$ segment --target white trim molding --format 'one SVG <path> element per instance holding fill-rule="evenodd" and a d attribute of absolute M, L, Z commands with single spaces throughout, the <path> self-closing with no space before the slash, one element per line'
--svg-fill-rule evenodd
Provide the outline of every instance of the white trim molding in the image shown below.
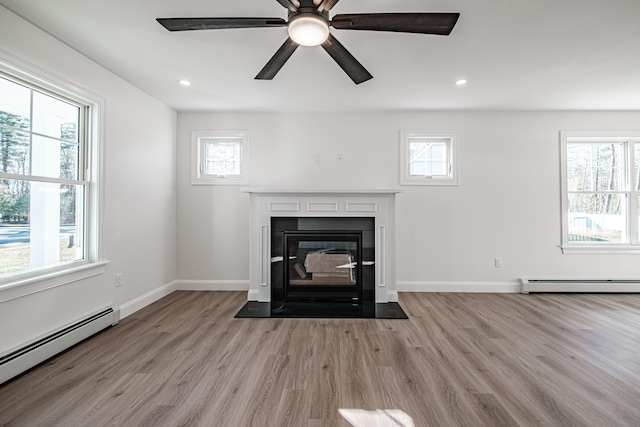
<path fill-rule="evenodd" d="M 397 281 L 398 292 L 424 292 L 461 293 L 519 293 L 521 288 L 519 281 L 498 282 L 478 281 Z"/>
<path fill-rule="evenodd" d="M 19 281 L 15 281 L 4 285 L 0 285 L 0 303 L 19 298 L 71 283 L 104 273 L 106 265 L 109 261 L 103 261 L 92 263 L 83 263 L 78 266 L 74 266 L 66 269 L 60 270 L 55 269 L 51 272 L 35 277 L 29 277 Z"/>
<path fill-rule="evenodd" d="M 249 280 L 177 280 L 176 290 L 185 291 L 249 291 Z"/>
<path fill-rule="evenodd" d="M 124 318 L 176 291 L 247 291 L 249 288 L 249 280 L 182 280 L 178 279 L 161 286 L 150 291 L 121 305 L 119 309 L 121 318 Z"/>
<path fill-rule="evenodd" d="M 169 295 L 177 290 L 177 281 L 173 281 L 152 290 L 136 298 L 121 305 L 119 309 L 120 311 L 120 318 L 122 319 L 151 304 L 164 297 Z"/>

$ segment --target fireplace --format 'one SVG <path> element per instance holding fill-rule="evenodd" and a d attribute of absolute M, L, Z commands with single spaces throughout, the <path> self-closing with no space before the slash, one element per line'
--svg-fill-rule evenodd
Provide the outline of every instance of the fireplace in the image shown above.
<path fill-rule="evenodd" d="M 378 303 L 397 302 L 397 293 L 395 279 L 395 196 L 401 190 L 313 190 L 246 188 L 241 190 L 250 194 L 251 210 L 250 237 L 250 278 L 248 301 L 275 302 L 289 300 L 308 301 L 332 299 Z"/>
<path fill-rule="evenodd" d="M 271 301 L 344 301 L 354 303 L 365 301 L 374 302 L 375 265 L 375 228 L 374 219 L 369 217 L 272 217 L 271 225 Z"/>
<path fill-rule="evenodd" d="M 341 234 L 318 231 L 308 232 L 287 231 L 283 233 L 284 256 L 282 272 L 283 284 L 282 301 L 311 300 L 351 301 L 358 302 L 362 299 L 361 254 L 361 233 L 352 232 Z M 272 302 L 276 290 L 272 284 Z M 272 268 L 272 273 L 278 274 L 278 270 Z"/>

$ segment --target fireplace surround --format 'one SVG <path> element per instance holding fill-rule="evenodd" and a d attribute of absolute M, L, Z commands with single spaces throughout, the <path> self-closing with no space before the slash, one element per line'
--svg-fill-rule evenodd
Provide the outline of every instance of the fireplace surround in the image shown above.
<path fill-rule="evenodd" d="M 335 190 L 307 189 L 242 188 L 243 192 L 249 193 L 251 206 L 250 233 L 250 278 L 248 301 L 269 302 L 279 298 L 278 284 L 274 280 L 273 272 L 283 267 L 291 256 L 297 258 L 298 254 L 287 254 L 287 260 L 276 249 L 279 243 L 273 240 L 285 238 L 276 228 L 288 228 L 294 241 L 296 232 L 308 240 L 302 246 L 306 253 L 312 252 L 313 242 L 320 242 L 315 249 L 317 253 L 330 249 L 336 250 L 333 259 L 348 255 L 353 243 L 338 244 L 339 237 L 358 232 L 358 230 L 332 229 L 333 225 L 313 226 L 308 225 L 330 217 L 339 223 L 358 222 L 358 219 L 369 219 L 371 230 L 360 230 L 366 235 L 360 239 L 373 241 L 372 260 L 362 259 L 358 263 L 355 259 L 350 265 L 359 266 L 353 273 L 357 274 L 360 268 L 369 268 L 372 277 L 369 292 L 362 282 L 359 297 L 377 303 L 398 302 L 395 272 L 395 196 L 402 190 L 390 189 Z M 300 274 L 299 280 L 311 280 L 313 272 L 307 270 L 296 272 L 292 263 L 287 271 L 288 275 Z M 274 226 L 280 220 L 306 225 L 293 227 Z M 338 271 L 314 271 L 318 275 L 335 273 L 331 280 L 339 281 Z M 313 292 L 311 283 L 296 282 L 294 277 L 294 286 L 306 286 L 305 291 Z M 353 276 L 362 281 L 368 273 L 360 271 L 360 276 Z M 349 280 L 345 279 L 343 283 L 332 287 L 345 286 Z M 312 295 L 302 295 L 301 299 L 316 297 Z M 324 246 L 343 246 L 348 248 L 330 248 Z M 322 233 L 328 233 L 329 239 L 323 239 Z M 362 257 L 366 250 L 361 249 L 358 256 Z M 309 262 L 317 262 L 322 258 L 316 257 Z M 343 262 L 332 267 L 347 265 Z M 333 245 L 326 245 L 327 241 L 333 242 Z M 316 235 L 312 239 L 308 232 Z M 296 251 L 301 251 L 298 244 Z"/>

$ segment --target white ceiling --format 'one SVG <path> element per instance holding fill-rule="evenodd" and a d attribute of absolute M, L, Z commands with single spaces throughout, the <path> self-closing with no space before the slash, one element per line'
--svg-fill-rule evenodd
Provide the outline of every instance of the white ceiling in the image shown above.
<path fill-rule="evenodd" d="M 253 78 L 286 39 L 286 28 L 269 28 L 168 32 L 154 20 L 159 17 L 277 17 L 286 19 L 287 11 L 275 0 L 0 0 L 0 3 L 153 96 L 179 111 L 214 110 L 239 111 L 345 111 L 441 109 L 486 110 L 640 110 L 640 0 L 340 0 L 330 14 L 376 12 L 461 12 L 460 18 L 450 37 L 380 32 L 336 30 L 331 31 L 375 78 L 356 86 L 321 47 L 299 48 L 272 81 L 258 81 Z M 187 89 L 177 83 L 182 79 L 189 79 L 193 85 Z M 462 88 L 453 83 L 462 77 L 470 82 Z"/>

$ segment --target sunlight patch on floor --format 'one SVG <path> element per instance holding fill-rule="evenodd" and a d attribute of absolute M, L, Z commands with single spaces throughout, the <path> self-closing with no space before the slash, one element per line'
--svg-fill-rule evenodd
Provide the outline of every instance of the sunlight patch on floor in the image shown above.
<path fill-rule="evenodd" d="M 354 427 L 415 427 L 412 417 L 403 411 L 398 409 L 378 409 L 370 411 L 361 409 L 339 409 L 339 413 Z"/>

